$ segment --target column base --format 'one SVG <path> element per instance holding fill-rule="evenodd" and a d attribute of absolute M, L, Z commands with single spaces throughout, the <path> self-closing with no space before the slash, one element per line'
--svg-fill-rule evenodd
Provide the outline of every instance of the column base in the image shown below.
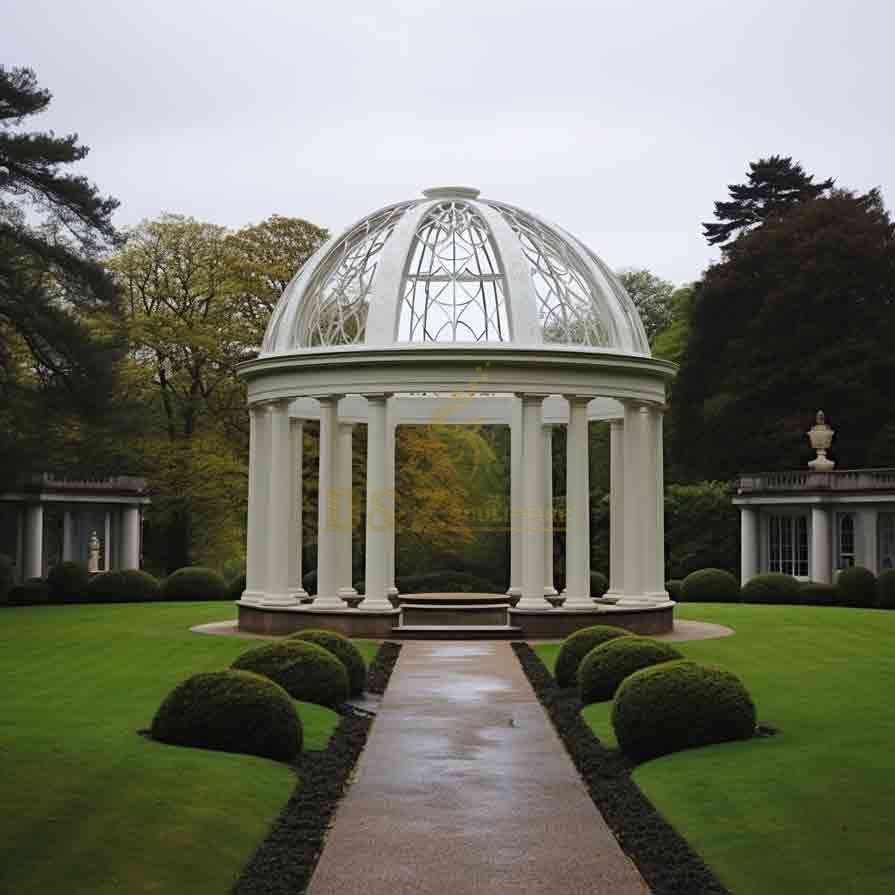
<path fill-rule="evenodd" d="M 662 605 L 672 602 L 666 592 L 650 592 L 650 593 L 631 595 L 622 595 L 619 599 L 617 605 L 622 607 L 626 606 L 637 607 L 650 607 Z"/>
<path fill-rule="evenodd" d="M 354 597 L 358 595 L 356 589 L 353 587 L 340 587 L 338 590 L 338 596 L 343 599 L 350 597 Z"/>
<path fill-rule="evenodd" d="M 282 593 L 264 593 L 257 602 L 257 605 L 262 608 L 285 608 L 299 605 L 300 601 L 287 592 Z"/>
<path fill-rule="evenodd" d="M 559 592 L 551 585 L 544 585 L 544 596 L 549 597 L 558 596 Z"/>
<path fill-rule="evenodd" d="M 522 594 L 522 588 L 519 586 L 510 586 L 506 592 L 507 595 L 513 597 L 521 598 Z"/>
<path fill-rule="evenodd" d="M 338 596 L 333 595 L 329 596 L 321 596 L 319 595 L 315 597 L 310 605 L 316 610 L 322 609 L 343 610 L 348 608 L 346 603 Z"/>
<path fill-rule="evenodd" d="M 308 594 L 304 588 L 296 588 L 290 589 L 289 593 L 291 597 L 300 602 L 304 601 L 308 599 Z"/>
<path fill-rule="evenodd" d="M 593 599 L 589 596 L 580 595 L 576 596 L 569 595 L 567 590 L 562 593 L 566 598 L 562 608 L 565 610 L 582 610 L 593 609 L 595 605 Z"/>
<path fill-rule="evenodd" d="M 358 604 L 357 609 L 361 611 L 373 611 L 377 612 L 390 611 L 394 610 L 394 608 L 389 600 L 385 596 L 377 598 L 371 597 L 366 597 Z"/>
<path fill-rule="evenodd" d="M 526 596 L 522 595 L 515 607 L 515 610 L 553 611 L 554 607 L 543 597 L 539 596 Z"/>
<path fill-rule="evenodd" d="M 399 592 L 396 586 L 392 584 L 388 586 L 386 592 L 389 597 L 395 597 L 399 596 Z"/>

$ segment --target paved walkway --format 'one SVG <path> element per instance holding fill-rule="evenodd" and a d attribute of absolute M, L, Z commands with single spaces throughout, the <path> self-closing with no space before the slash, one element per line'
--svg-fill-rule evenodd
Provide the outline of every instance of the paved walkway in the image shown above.
<path fill-rule="evenodd" d="M 308 891 L 310 895 L 488 894 L 643 895 L 648 889 L 607 828 L 530 687 L 508 642 L 405 642 L 360 763 L 358 774 L 341 806 Z"/>

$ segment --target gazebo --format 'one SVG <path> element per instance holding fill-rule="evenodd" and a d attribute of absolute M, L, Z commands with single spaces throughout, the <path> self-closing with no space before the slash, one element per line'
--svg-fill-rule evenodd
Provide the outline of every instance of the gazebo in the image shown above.
<path fill-rule="evenodd" d="M 672 606 L 664 587 L 662 424 L 666 389 L 675 365 L 651 357 L 643 327 L 632 301 L 608 266 L 576 237 L 528 212 L 465 187 L 440 187 L 372 213 L 323 245 L 288 285 L 271 318 L 259 356 L 239 368 L 247 383 L 250 418 L 250 457 L 246 588 L 238 604 L 241 629 L 274 633 L 322 626 L 354 635 L 388 636 L 401 621 L 394 600 L 394 539 L 395 427 L 401 424 L 478 422 L 511 427 L 511 575 L 509 625 L 525 636 L 558 636 L 601 620 L 652 632 L 672 627 Z M 588 420 L 611 420 L 611 539 L 610 591 L 599 604 L 590 597 Z M 317 594 L 311 602 L 302 588 L 301 546 L 302 426 L 308 419 L 320 419 Z M 566 586 L 562 608 L 551 606 L 553 501 L 549 463 L 552 426 L 567 425 Z M 352 590 L 350 525 L 352 426 L 367 424 L 365 592 L 355 609 Z"/>

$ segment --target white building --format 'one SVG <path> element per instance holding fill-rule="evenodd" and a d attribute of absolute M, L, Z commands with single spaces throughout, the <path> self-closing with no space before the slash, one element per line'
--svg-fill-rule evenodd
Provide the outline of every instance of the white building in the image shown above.
<path fill-rule="evenodd" d="M 837 570 L 860 565 L 876 573 L 895 568 L 895 469 L 876 469 L 836 470 L 826 455 L 833 433 L 819 412 L 817 423 L 808 434 L 819 456 L 803 471 L 741 474 L 737 481 L 737 495 L 732 502 L 739 507 L 741 518 L 741 584 L 760 573 L 782 572 L 804 580 L 831 582 Z"/>
<path fill-rule="evenodd" d="M 88 542 L 94 532 L 99 542 L 99 571 L 140 568 L 142 508 L 149 503 L 144 479 L 130 476 L 90 479 L 69 479 L 42 473 L 22 478 L 14 487 L 0 493 L 0 553 L 11 556 L 14 566 L 14 580 L 18 582 L 37 577 L 45 577 L 51 567 L 63 560 L 72 560 L 88 566 Z"/>

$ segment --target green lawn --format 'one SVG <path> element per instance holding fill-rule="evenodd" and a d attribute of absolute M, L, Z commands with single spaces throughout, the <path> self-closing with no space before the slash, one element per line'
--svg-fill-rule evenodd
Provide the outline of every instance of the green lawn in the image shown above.
<path fill-rule="evenodd" d="M 776 737 L 686 751 L 649 762 L 635 770 L 634 779 L 654 804 L 702 856 L 735 895 L 891 893 L 895 869 L 895 612 L 830 608 L 723 605 L 679 605 L 677 617 L 721 623 L 735 629 L 735 636 L 716 640 L 676 644 L 688 658 L 725 667 L 742 677 L 757 703 L 759 720 L 781 728 Z M 587 707 L 582 714 L 601 741 L 615 745 L 609 721 L 610 703 Z M 544 643 L 535 649 L 551 671 L 558 646 Z"/>
<path fill-rule="evenodd" d="M 296 778 L 287 766 L 260 758 L 161 745 L 137 735 L 136 730 L 148 727 L 156 708 L 173 685 L 190 673 L 223 668 L 258 641 L 189 633 L 189 626 L 233 617 L 233 604 L 213 603 L 9 608 L 0 611 L 0 678 L 4 683 L 0 720 L 0 892 L 40 895 L 48 893 L 226 893 L 293 790 Z M 304 728 L 306 749 L 324 749 L 339 717 L 325 708 L 297 702 Z M 379 645 L 359 642 L 369 662 Z"/>

